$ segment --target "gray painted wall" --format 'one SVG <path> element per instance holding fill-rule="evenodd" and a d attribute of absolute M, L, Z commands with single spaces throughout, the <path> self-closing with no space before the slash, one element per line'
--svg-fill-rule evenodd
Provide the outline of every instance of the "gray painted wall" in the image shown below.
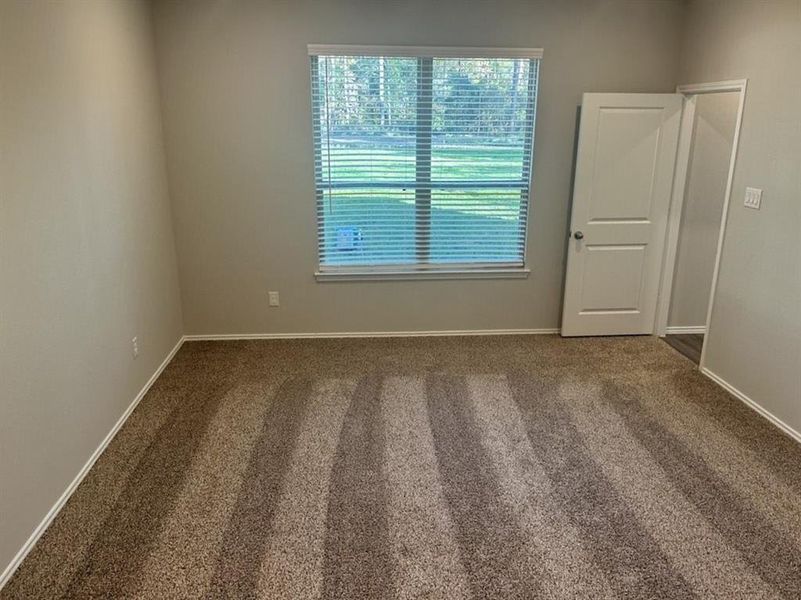
<path fill-rule="evenodd" d="M 683 205 L 668 323 L 669 326 L 705 326 L 723 209 L 740 96 L 736 91 L 711 94 L 700 94 L 695 97 L 696 104 L 692 146 Z"/>
<path fill-rule="evenodd" d="M 146 4 L 125 1 L 35 2 L 4 0 L 0 4 L 0 383 L 0 567 L 2 571 L 67 487 L 177 341 L 182 331 L 177 269 L 169 208 L 150 20 Z M 140 356 L 134 361 L 130 339 L 139 335 Z"/>
<path fill-rule="evenodd" d="M 708 341 L 707 365 L 709 369 L 797 430 L 801 430 L 801 216 L 801 68 L 801 2 L 791 0 L 747 1 L 699 1 L 689 4 L 681 81 L 688 82 L 749 78 L 745 108 L 719 280 Z M 743 207 L 745 186 L 764 189 L 760 212 Z"/>
<path fill-rule="evenodd" d="M 683 2 L 586 0 L 473 2 L 412 0 L 397 2 L 299 0 L 294 2 L 159 2 L 154 6 L 168 158 L 186 326 L 188 334 L 228 333 L 555 328 L 559 323 L 576 108 L 584 91 L 666 92 L 676 87 Z M 322 43 L 544 47 L 535 151 L 532 216 L 527 257 L 532 274 L 525 280 L 317 283 L 312 276 L 317 264 L 307 43 Z M 281 292 L 281 308 L 268 309 L 267 290 Z"/>

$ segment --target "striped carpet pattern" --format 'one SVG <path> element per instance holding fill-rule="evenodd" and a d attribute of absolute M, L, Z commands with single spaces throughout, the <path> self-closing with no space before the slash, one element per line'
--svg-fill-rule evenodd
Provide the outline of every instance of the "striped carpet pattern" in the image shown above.
<path fill-rule="evenodd" d="M 801 598 L 801 447 L 696 372 L 691 362 L 653 338 L 563 339 L 553 336 L 501 337 L 193 342 L 184 345 L 4 590 L 1 598 L 193 598 L 338 599 Z"/>

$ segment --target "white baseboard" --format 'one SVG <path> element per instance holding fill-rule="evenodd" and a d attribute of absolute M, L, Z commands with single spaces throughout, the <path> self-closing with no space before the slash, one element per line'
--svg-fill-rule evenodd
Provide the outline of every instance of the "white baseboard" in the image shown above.
<path fill-rule="evenodd" d="M 767 410 L 752 399 L 722 378 L 705 367 L 702 367 L 701 372 L 747 406 L 758 413 L 797 442 L 801 443 L 801 433 L 797 431 Z"/>
<path fill-rule="evenodd" d="M 290 333 L 197 334 L 183 336 L 186 341 L 238 340 L 259 339 L 297 339 L 318 338 L 322 339 L 335 338 L 374 338 L 399 337 L 468 336 L 515 335 L 538 335 L 557 334 L 561 331 L 557 328 L 546 328 L 542 329 L 502 329 L 480 330 L 446 330 L 412 331 L 357 332 Z"/>
<path fill-rule="evenodd" d="M 185 338 L 182 336 L 131 403 L 59 498 L 51 508 L 13 559 L 0 574 L 0 591 L 2 589 L 50 525 L 98 459 L 124 424 L 130 415 L 166 367 L 183 344 Z"/>
<path fill-rule="evenodd" d="M 701 325 L 699 326 L 670 326 L 666 327 L 666 334 L 706 334 L 706 325 Z"/>

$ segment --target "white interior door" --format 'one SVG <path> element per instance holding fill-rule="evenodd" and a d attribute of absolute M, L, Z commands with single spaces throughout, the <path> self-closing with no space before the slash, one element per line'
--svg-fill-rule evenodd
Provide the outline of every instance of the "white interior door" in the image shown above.
<path fill-rule="evenodd" d="M 592 93 L 583 95 L 568 253 L 562 326 L 563 336 L 635 334 L 653 333 L 668 210 L 674 171 L 682 105 L 681 94 L 609 94 Z"/>

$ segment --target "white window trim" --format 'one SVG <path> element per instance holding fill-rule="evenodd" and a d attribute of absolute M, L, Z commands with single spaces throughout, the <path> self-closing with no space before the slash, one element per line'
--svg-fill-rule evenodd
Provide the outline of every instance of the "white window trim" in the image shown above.
<path fill-rule="evenodd" d="M 365 45 L 339 45 L 309 44 L 307 47 L 309 56 L 366 56 L 409 57 L 418 58 L 422 57 L 441 58 L 499 58 L 522 59 L 543 59 L 543 48 L 506 48 L 484 47 L 449 47 L 427 46 L 387 46 Z"/>
<path fill-rule="evenodd" d="M 423 265 L 403 266 L 396 268 L 388 267 L 332 267 L 315 271 L 314 276 L 317 282 L 341 282 L 409 280 L 499 279 L 527 279 L 531 273 L 527 257 L 530 222 L 533 178 L 529 183 L 529 197 L 527 201 L 523 251 L 523 264 L 511 266 L 499 265 L 488 266 L 466 265 L 455 265 L 451 268 L 427 268 Z M 307 44 L 308 56 L 372 56 L 426 58 L 481 58 L 542 59 L 544 55 L 544 48 L 463 47 L 443 46 L 393 46 L 371 45 Z M 534 101 L 535 108 L 531 134 L 531 154 L 534 149 L 539 88 L 539 76 Z M 533 176 L 534 169 L 531 163 L 529 177 Z"/>
<path fill-rule="evenodd" d="M 316 271 L 314 275 L 318 282 L 376 281 L 403 280 L 430 280 L 477 279 L 527 279 L 531 271 L 528 267 L 514 267 L 460 268 L 456 267 L 452 269 L 397 269 L 393 270 L 360 268 L 346 268 L 342 270 L 334 270 Z"/>

